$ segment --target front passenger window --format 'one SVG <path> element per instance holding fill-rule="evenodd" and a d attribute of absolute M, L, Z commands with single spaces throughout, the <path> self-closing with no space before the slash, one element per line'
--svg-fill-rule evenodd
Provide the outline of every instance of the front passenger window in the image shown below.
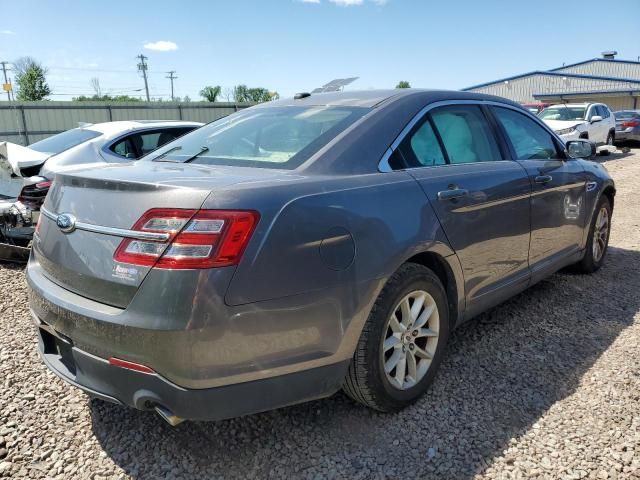
<path fill-rule="evenodd" d="M 602 105 L 601 104 L 598 108 L 599 115 L 604 119 L 609 118 L 610 114 L 608 108 Z"/>
<path fill-rule="evenodd" d="M 538 159 L 550 159 L 558 157 L 555 145 L 550 134 L 533 120 L 520 113 L 510 109 L 498 107 L 493 107 L 493 111 L 498 120 L 502 125 L 515 151 L 517 160 Z"/>

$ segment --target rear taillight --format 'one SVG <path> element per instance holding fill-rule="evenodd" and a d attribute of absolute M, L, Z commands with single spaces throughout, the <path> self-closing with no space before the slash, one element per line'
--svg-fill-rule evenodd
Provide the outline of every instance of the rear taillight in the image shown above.
<path fill-rule="evenodd" d="M 115 252 L 114 259 L 119 262 L 169 269 L 193 269 L 219 267 L 233 265 L 238 263 L 259 219 L 258 213 L 253 211 L 202 210 L 167 209 L 153 209 L 146 212 L 136 223 L 132 229 L 136 231 L 169 234 L 168 241 L 159 241 L 132 239 L 124 239 Z"/>
<path fill-rule="evenodd" d="M 626 121 L 622 123 L 622 127 L 627 128 L 634 128 L 640 126 L 640 121 L 638 120 L 632 120 L 630 121 Z"/>

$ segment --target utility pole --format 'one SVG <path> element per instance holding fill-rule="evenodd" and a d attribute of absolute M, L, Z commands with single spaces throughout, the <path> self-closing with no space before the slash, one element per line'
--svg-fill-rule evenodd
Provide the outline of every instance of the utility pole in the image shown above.
<path fill-rule="evenodd" d="M 170 72 L 165 72 L 169 74 L 170 75 L 164 78 L 170 79 L 171 83 L 171 100 L 174 101 L 174 86 L 173 81 L 179 77 L 177 77 L 173 75 L 177 72 L 175 71 L 168 71 Z"/>
<path fill-rule="evenodd" d="M 4 82 L 5 84 L 9 84 L 9 82 L 7 76 L 7 69 L 6 65 L 9 63 L 5 61 L 0 62 L 0 63 L 2 66 L 2 68 L 4 76 Z M 10 90 L 7 90 L 6 94 L 7 92 L 8 101 L 11 101 L 11 94 Z"/>
<path fill-rule="evenodd" d="M 144 80 L 145 86 L 146 96 L 147 102 L 150 102 L 150 98 L 147 77 L 147 73 L 148 65 L 144 62 L 149 58 L 141 54 L 136 57 L 140 59 L 140 63 L 138 63 L 138 69 L 142 72 Z"/>

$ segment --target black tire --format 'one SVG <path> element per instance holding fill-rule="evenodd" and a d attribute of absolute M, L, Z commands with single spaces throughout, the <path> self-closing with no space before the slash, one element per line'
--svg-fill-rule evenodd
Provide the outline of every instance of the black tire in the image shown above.
<path fill-rule="evenodd" d="M 596 206 L 590 226 L 584 256 L 581 261 L 575 264 L 572 269 L 576 272 L 588 274 L 597 271 L 604 263 L 608 248 L 608 244 L 610 233 L 612 213 L 612 208 L 609 199 L 603 194 L 599 200 Z M 594 258 L 594 250 L 593 246 L 596 227 L 596 223 L 598 219 L 599 213 L 604 208 L 607 212 L 607 217 L 608 221 L 606 238 L 604 241 L 604 250 L 599 258 Z"/>
<path fill-rule="evenodd" d="M 608 147 L 612 149 L 615 149 L 615 133 L 611 131 L 610 131 L 607 136 L 606 142 L 604 146 L 604 147 Z M 601 156 L 605 156 L 610 154 L 611 152 L 608 148 L 606 149 L 602 149 L 601 152 Z"/>
<path fill-rule="evenodd" d="M 413 403 L 422 396 L 432 382 L 444 354 L 449 334 L 449 314 L 446 292 L 439 278 L 429 269 L 419 264 L 407 263 L 402 266 L 389 280 L 381 292 L 372 309 L 363 329 L 350 366 L 342 387 L 346 394 L 356 401 L 371 408 L 385 412 L 397 411 Z M 439 319 L 437 343 L 433 357 L 424 377 L 412 387 L 402 390 L 393 386 L 385 374 L 382 349 L 388 326 L 387 321 L 405 296 L 418 289 L 425 291 L 431 296 L 437 306 Z"/>

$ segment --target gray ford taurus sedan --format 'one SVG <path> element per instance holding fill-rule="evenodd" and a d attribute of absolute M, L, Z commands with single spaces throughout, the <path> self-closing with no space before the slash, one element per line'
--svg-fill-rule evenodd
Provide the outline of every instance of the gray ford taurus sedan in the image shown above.
<path fill-rule="evenodd" d="M 593 144 L 580 140 L 565 143 L 541 121 L 517 104 L 500 98 L 463 92 L 396 90 L 302 95 L 244 110 L 183 136 L 135 163 L 58 174 L 43 207 L 27 272 L 41 358 L 56 374 L 94 396 L 140 409 L 154 409 L 173 425 L 185 419 L 215 420 L 252 413 L 331 395 L 341 388 L 356 401 L 382 411 L 395 411 L 417 400 L 432 382 L 453 328 L 566 266 L 582 272 L 595 272 L 605 259 L 615 192 L 614 184 L 603 167 L 586 159 L 595 154 Z"/>

